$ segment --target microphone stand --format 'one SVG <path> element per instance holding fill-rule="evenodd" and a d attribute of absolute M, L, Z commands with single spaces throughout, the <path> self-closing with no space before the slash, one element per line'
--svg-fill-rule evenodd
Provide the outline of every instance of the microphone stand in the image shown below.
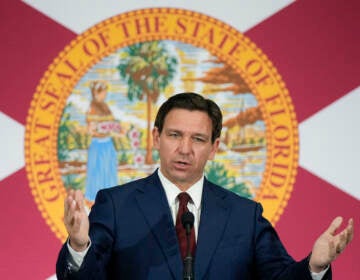
<path fill-rule="evenodd" d="M 183 279 L 186 280 L 194 280 L 193 265 L 194 261 L 190 250 L 190 239 L 191 231 L 193 224 L 193 215 L 190 211 L 184 214 L 186 214 L 188 213 L 188 215 L 192 216 L 192 222 L 186 222 L 182 225 L 185 227 L 186 232 L 187 246 L 186 255 L 183 261 L 184 268 L 183 275 Z"/>

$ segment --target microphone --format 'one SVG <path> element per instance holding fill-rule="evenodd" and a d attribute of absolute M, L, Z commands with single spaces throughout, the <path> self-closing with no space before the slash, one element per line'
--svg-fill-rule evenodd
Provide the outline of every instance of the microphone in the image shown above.
<path fill-rule="evenodd" d="M 184 264 L 183 279 L 186 280 L 194 280 L 193 263 L 194 262 L 190 249 L 190 239 L 191 231 L 193 227 L 194 223 L 194 215 L 189 211 L 187 211 L 182 214 L 181 219 L 182 224 L 186 232 L 187 247 L 186 254 L 186 255 L 184 259 Z"/>

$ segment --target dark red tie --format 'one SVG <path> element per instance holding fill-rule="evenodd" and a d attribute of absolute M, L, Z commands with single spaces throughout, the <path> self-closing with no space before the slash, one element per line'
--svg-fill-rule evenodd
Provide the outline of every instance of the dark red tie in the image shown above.
<path fill-rule="evenodd" d="M 188 211 L 187 205 L 190 199 L 190 196 L 185 192 L 183 192 L 178 195 L 179 203 L 179 207 L 176 219 L 176 230 L 179 242 L 181 253 L 182 259 L 184 259 L 186 255 L 187 251 L 186 231 L 185 230 L 182 224 L 181 219 L 182 216 L 184 212 Z M 193 257 L 194 257 L 196 244 L 195 243 L 195 234 L 194 227 L 192 227 L 190 238 L 190 252 L 191 252 Z"/>

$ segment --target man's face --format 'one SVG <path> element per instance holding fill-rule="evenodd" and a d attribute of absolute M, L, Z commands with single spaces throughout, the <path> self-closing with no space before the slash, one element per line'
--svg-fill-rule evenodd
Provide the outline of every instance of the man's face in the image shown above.
<path fill-rule="evenodd" d="M 160 168 L 165 177 L 175 184 L 183 191 L 187 189 L 203 176 L 204 168 L 207 161 L 213 159 L 219 144 L 219 139 L 216 139 L 213 144 L 211 141 L 212 129 L 212 123 L 210 118 L 205 112 L 199 111 L 191 111 L 184 109 L 172 109 L 165 118 L 163 129 L 160 135 L 156 126 L 153 130 L 153 135 L 154 147 L 159 151 L 160 159 Z"/>

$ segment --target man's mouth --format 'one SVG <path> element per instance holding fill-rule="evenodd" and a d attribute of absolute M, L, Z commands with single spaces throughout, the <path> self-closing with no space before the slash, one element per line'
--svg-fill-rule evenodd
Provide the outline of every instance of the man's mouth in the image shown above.
<path fill-rule="evenodd" d="M 187 166 L 191 164 L 187 161 L 175 161 L 175 164 L 179 166 Z"/>

